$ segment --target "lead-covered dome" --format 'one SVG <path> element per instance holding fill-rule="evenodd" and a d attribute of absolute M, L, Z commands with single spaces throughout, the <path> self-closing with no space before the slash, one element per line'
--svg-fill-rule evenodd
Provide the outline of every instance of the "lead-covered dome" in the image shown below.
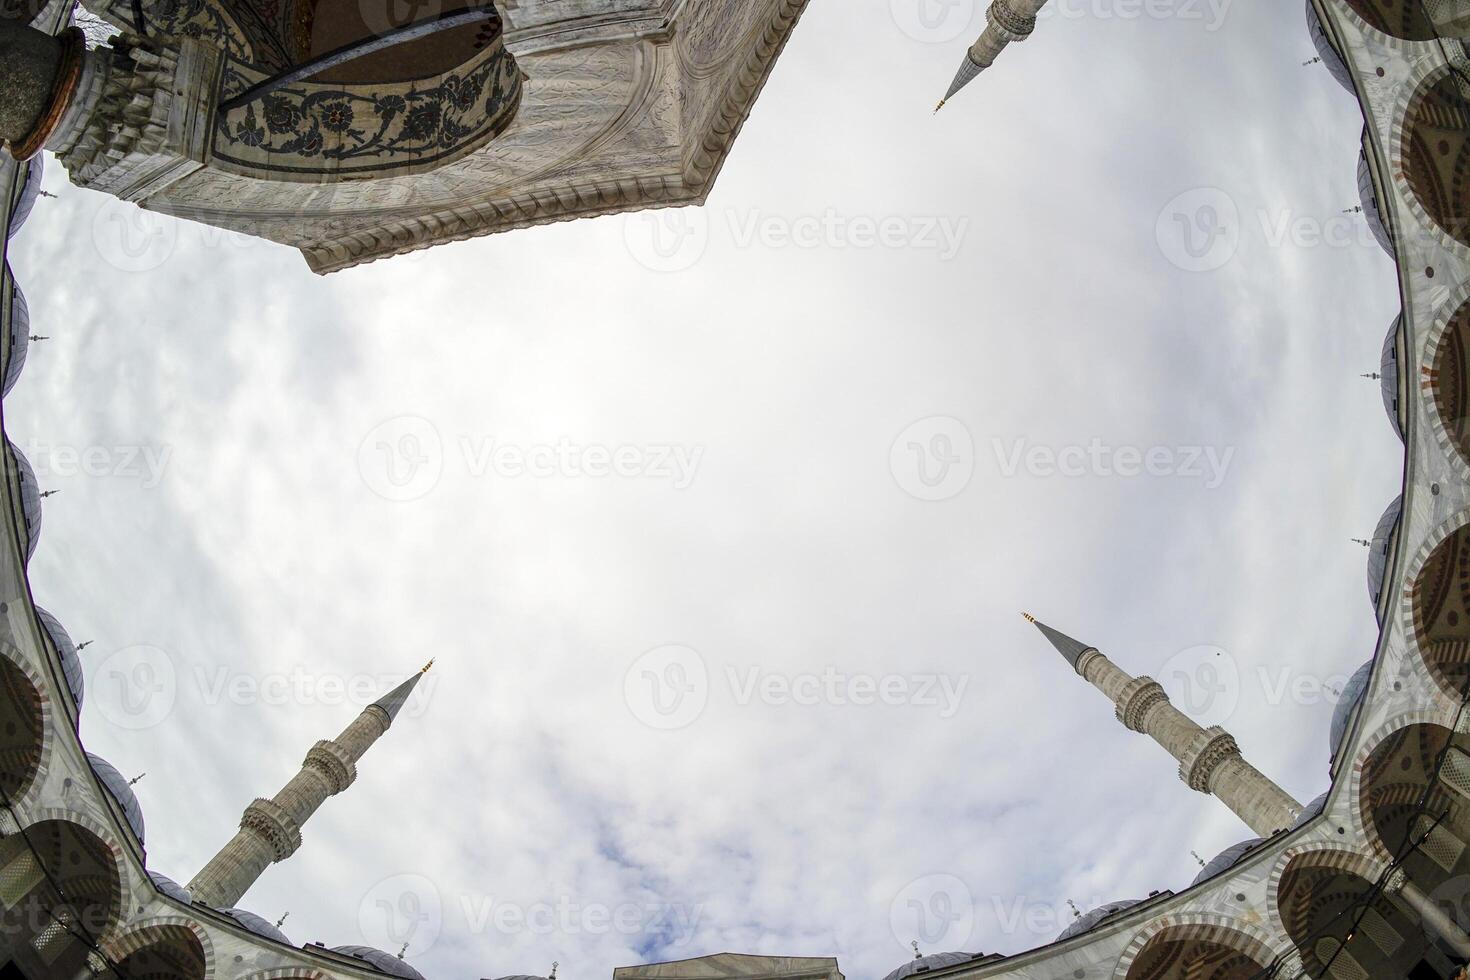
<path fill-rule="evenodd" d="M 19 200 L 11 214 L 7 237 L 12 237 L 25 222 L 34 206 L 42 188 L 42 180 L 44 169 L 42 154 L 37 153 L 27 161 L 23 175 Z"/>
<path fill-rule="evenodd" d="M 1341 743 L 1346 734 L 1349 721 L 1355 708 L 1364 698 L 1371 675 L 1373 662 L 1369 661 L 1360 667 L 1349 679 L 1344 686 L 1333 712 L 1330 729 L 1330 749 L 1334 759 Z"/>
<path fill-rule="evenodd" d="M 1399 377 L 1397 351 L 1397 343 L 1402 323 L 1401 313 L 1394 321 L 1383 346 L 1380 362 L 1380 386 L 1385 409 L 1398 436 L 1403 441 L 1404 435 L 1400 416 L 1399 399 Z"/>
<path fill-rule="evenodd" d="M 18 475 L 26 539 L 26 557 L 27 563 L 33 555 L 38 544 L 42 520 L 42 506 L 39 486 L 30 463 L 14 445 L 7 440 L 7 445 Z"/>
<path fill-rule="evenodd" d="M 86 757 L 101 782 L 123 812 L 126 820 L 141 844 L 144 840 L 144 821 L 141 807 L 127 779 L 113 766 L 105 760 L 88 752 Z"/>
<path fill-rule="evenodd" d="M 883 980 L 903 980 L 907 977 L 970 961 L 976 957 L 975 953 L 954 951 L 934 953 L 914 958 L 888 974 Z"/>
<path fill-rule="evenodd" d="M 1328 793 L 1324 793 L 1305 805 L 1301 813 L 1291 825 L 1289 830 L 1294 831 L 1305 825 L 1324 811 L 1328 797 Z"/>
<path fill-rule="evenodd" d="M 1321 22 L 1311 0 L 1306 0 L 1306 14 L 1308 31 L 1314 46 L 1330 74 L 1350 93 L 1356 97 L 1351 74 L 1340 53 L 1332 43 Z"/>
<path fill-rule="evenodd" d="M 3 381 L 0 385 L 0 395 L 8 395 L 18 380 L 28 355 L 30 325 L 28 305 L 19 284 L 14 279 L 7 264 L 5 271 L 6 280 L 11 284 L 12 292 L 10 303 L 8 354 Z"/>
<path fill-rule="evenodd" d="M 1237 863 L 1251 851 L 1264 842 L 1264 838 L 1253 838 L 1236 844 L 1221 852 L 1205 865 L 1192 881 L 1192 886 L 1197 885 L 1226 871 Z"/>
<path fill-rule="evenodd" d="M 1367 567 L 1367 578 L 1370 600 L 1376 611 L 1379 606 L 1388 569 L 1391 538 L 1399 522 L 1402 508 L 1402 496 L 1390 503 L 1376 526 L 1370 543 Z"/>
<path fill-rule="evenodd" d="M 1357 175 L 1358 193 L 1364 216 L 1367 221 L 1374 236 L 1380 245 L 1391 257 L 1394 253 L 1393 240 L 1375 194 L 1368 160 L 1365 152 L 1361 152 L 1359 160 Z"/>
<path fill-rule="evenodd" d="M 349 945 L 332 948 L 333 952 L 361 960 L 380 972 L 404 980 L 426 980 L 421 974 L 402 959 L 381 950 L 366 946 Z"/>
<path fill-rule="evenodd" d="M 236 908 L 218 910 L 224 915 L 232 919 L 253 934 L 287 945 L 293 945 L 291 941 L 278 927 L 262 917 L 247 910 Z"/>
<path fill-rule="evenodd" d="M 1131 899 L 1109 903 L 1090 910 L 1075 919 L 1059 934 L 1056 941 L 1059 942 L 1090 931 L 1109 918 L 1128 910 L 1141 903 L 1143 899 Z"/>
<path fill-rule="evenodd" d="M 174 900 L 184 904 L 192 904 L 192 895 L 188 890 L 170 878 L 159 873 L 150 871 L 147 875 L 157 891 Z"/>
<path fill-rule="evenodd" d="M 55 616 L 37 605 L 35 609 L 38 618 L 46 634 L 55 648 L 62 665 L 67 686 L 78 708 L 82 706 L 84 689 L 84 677 L 79 655 L 75 644 Z"/>

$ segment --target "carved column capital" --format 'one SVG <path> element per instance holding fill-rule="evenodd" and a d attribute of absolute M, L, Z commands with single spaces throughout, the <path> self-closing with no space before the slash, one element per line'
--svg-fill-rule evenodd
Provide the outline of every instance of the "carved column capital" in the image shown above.
<path fill-rule="evenodd" d="M 1208 795 L 1211 791 L 1211 780 L 1216 770 L 1228 759 L 1240 756 L 1240 750 L 1233 736 L 1220 727 L 1216 726 L 1199 732 L 1180 760 L 1179 770 L 1180 778 L 1194 790 Z"/>
<path fill-rule="evenodd" d="M 139 37 L 128 34 L 115 39 L 113 47 L 89 50 L 75 96 L 45 147 L 56 153 L 75 184 L 136 202 L 144 200 L 200 167 L 208 161 L 224 59 L 222 48 L 195 38 Z"/>
<path fill-rule="evenodd" d="M 322 740 L 317 742 L 308 753 L 304 763 L 305 767 L 321 774 L 326 780 L 332 794 L 340 793 L 353 783 L 357 775 L 354 763 L 338 743 L 328 740 Z"/>
<path fill-rule="evenodd" d="M 1392 870 L 1385 881 L 1383 888 L 1384 893 L 1390 895 L 1398 894 L 1403 891 L 1409 880 L 1406 872 L 1401 866 Z"/>
<path fill-rule="evenodd" d="M 1147 733 L 1146 721 L 1149 713 L 1157 705 L 1168 702 L 1168 697 L 1162 686 L 1150 677 L 1143 676 L 1134 679 L 1122 690 L 1116 701 L 1115 713 L 1118 720 L 1128 728 L 1136 732 Z"/>
<path fill-rule="evenodd" d="M 274 853 L 274 860 L 278 862 L 286 859 L 301 846 L 302 840 L 299 825 L 282 807 L 270 800 L 257 798 L 246 809 L 240 823 L 241 829 L 260 837 L 270 846 Z"/>
<path fill-rule="evenodd" d="M 1294 950 L 1278 961 L 1274 977 L 1278 980 L 1303 980 L 1307 975 L 1300 951 Z"/>

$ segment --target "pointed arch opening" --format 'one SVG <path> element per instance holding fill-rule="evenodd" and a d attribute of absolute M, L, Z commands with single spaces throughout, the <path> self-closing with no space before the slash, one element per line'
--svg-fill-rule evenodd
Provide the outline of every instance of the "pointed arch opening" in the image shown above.
<path fill-rule="evenodd" d="M 84 970 L 94 942 L 99 942 L 115 928 L 121 914 L 122 894 L 117 858 L 112 848 L 90 830 L 65 819 L 44 820 L 0 841 L 0 929 L 9 941 L 8 954 L 27 976 L 77 976 Z"/>

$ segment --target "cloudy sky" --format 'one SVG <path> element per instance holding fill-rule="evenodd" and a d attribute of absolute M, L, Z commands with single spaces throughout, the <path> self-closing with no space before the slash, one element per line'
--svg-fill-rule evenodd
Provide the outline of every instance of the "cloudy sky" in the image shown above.
<path fill-rule="evenodd" d="M 231 834 L 246 802 L 279 789 L 316 739 L 333 736 L 376 694 L 435 656 L 423 694 L 361 765 L 359 782 L 316 815 L 295 858 L 269 870 L 243 902 L 301 941 L 399 946 L 431 978 L 535 973 L 598 980 L 623 965 L 730 951 L 837 956 L 848 978 L 876 980 L 907 957 L 908 947 L 1016 952 L 1048 941 L 1079 907 L 1188 884 L 1196 863 L 1248 834 L 1223 806 L 1186 788 L 1155 744 L 1130 732 L 1019 616 L 1024 608 L 1169 686 L 1198 719 L 1231 727 L 1249 758 L 1304 802 L 1326 788 L 1331 687 L 1370 655 L 1375 637 L 1360 546 L 1399 485 L 1402 452 L 1369 380 L 1398 301 L 1392 267 L 1356 215 L 1357 106 L 1311 58 L 1299 4 L 1182 3 L 1160 18 L 1130 0 L 1070 0 L 938 117 L 929 112 L 984 18 L 970 0 L 827 0 L 804 16 L 703 212 L 614 217 L 484 238 L 319 279 L 292 250 L 161 219 L 141 260 L 120 248 L 120 207 L 47 173 L 45 199 L 11 251 L 43 343 L 6 406 L 6 429 L 51 487 L 33 591 L 89 647 L 84 742 L 141 782 L 152 868 L 185 882 Z"/>

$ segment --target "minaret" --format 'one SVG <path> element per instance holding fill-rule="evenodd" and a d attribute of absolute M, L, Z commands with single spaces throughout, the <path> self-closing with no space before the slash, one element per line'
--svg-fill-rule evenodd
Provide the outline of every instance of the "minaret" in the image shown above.
<path fill-rule="evenodd" d="M 1173 706 L 1163 688 L 1152 677 L 1132 677 L 1094 648 L 1065 635 L 1025 614 L 1027 621 L 1033 623 L 1083 678 L 1091 683 L 1114 702 L 1117 719 L 1130 729 L 1150 736 L 1179 762 L 1179 776 L 1191 789 L 1216 796 L 1262 838 L 1288 828 L 1301 812 L 1301 805 L 1243 758 L 1233 736 L 1218 726 L 1204 729 Z"/>
<path fill-rule="evenodd" d="M 937 105 L 936 112 L 985 69 L 991 67 L 1002 50 L 1011 43 L 1025 40 L 1034 31 L 1037 14 L 1048 0 L 994 0 L 987 14 L 988 23 L 981 36 L 969 50 L 946 95 Z"/>
<path fill-rule="evenodd" d="M 343 791 L 356 779 L 356 763 L 387 730 L 421 678 L 432 667 L 432 662 L 365 710 L 334 740 L 318 741 L 306 756 L 302 769 L 270 800 L 256 798 L 246 809 L 236 834 L 187 885 L 195 901 L 216 908 L 233 908 L 269 865 L 289 858 L 302 845 L 301 828 L 327 798 Z"/>

